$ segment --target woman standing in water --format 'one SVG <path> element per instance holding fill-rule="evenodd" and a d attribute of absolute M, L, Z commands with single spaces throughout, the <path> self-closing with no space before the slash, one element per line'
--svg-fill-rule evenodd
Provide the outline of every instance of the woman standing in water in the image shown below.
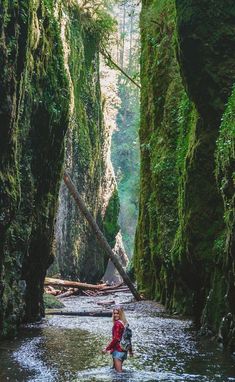
<path fill-rule="evenodd" d="M 127 324 L 127 322 L 124 311 L 121 307 L 118 307 L 113 309 L 112 316 L 113 323 L 112 334 L 112 340 L 106 348 L 102 350 L 102 353 L 107 353 L 109 350 L 112 355 L 113 361 L 113 366 L 117 372 L 122 372 L 122 364 L 125 359 L 127 359 L 127 351 L 123 351 L 123 350 L 120 345 L 120 343 L 124 329 Z M 131 356 L 133 355 L 132 349 L 131 346 L 128 350 L 128 351 Z"/>

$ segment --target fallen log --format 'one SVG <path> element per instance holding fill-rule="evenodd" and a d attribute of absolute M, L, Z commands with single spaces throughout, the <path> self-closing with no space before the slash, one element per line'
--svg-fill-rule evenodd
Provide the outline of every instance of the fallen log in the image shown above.
<path fill-rule="evenodd" d="M 50 310 L 52 311 L 47 310 L 49 311 L 46 311 L 46 315 L 55 315 L 72 316 L 82 316 L 99 317 L 112 317 L 112 312 L 110 311 L 105 312 L 101 311 L 82 312 L 64 311 Z"/>
<path fill-rule="evenodd" d="M 44 293 L 49 294 L 53 295 L 51 296 L 56 296 L 62 292 L 58 289 L 54 289 L 52 286 L 48 285 L 48 286 L 44 288 Z"/>
<path fill-rule="evenodd" d="M 82 292 L 81 292 L 83 296 L 86 296 L 91 297 L 90 293 L 89 292 L 89 291 L 82 290 Z M 93 296 L 92 295 L 92 297 L 93 297 Z"/>
<path fill-rule="evenodd" d="M 55 291 L 45 291 L 45 293 L 50 295 L 57 296 L 59 295 L 59 293 Z"/>
<path fill-rule="evenodd" d="M 50 294 L 56 296 L 62 293 L 61 290 L 57 289 L 54 289 L 54 288 L 50 286 L 46 286 L 44 289 L 44 291 L 46 294 Z"/>
<path fill-rule="evenodd" d="M 78 293 L 78 289 L 74 290 L 76 289 L 72 290 L 69 290 L 57 296 L 58 298 L 62 298 L 69 297 L 75 295 L 79 294 Z"/>
<path fill-rule="evenodd" d="M 97 302 L 97 305 L 105 306 L 115 304 L 115 301 L 113 300 L 111 301 L 102 301 L 104 302 L 100 301 L 102 302 Z"/>
<path fill-rule="evenodd" d="M 122 287 L 126 288 L 127 286 L 122 282 L 121 283 L 114 285 L 108 286 L 105 284 L 104 288 L 101 289 L 103 290 L 111 290 L 119 288 L 124 288 Z"/>
<path fill-rule="evenodd" d="M 67 173 L 64 173 L 64 181 L 67 187 L 74 199 L 81 212 L 84 216 L 88 222 L 93 231 L 93 232 L 100 244 L 103 249 L 107 254 L 111 260 L 124 281 L 137 301 L 141 301 L 141 297 L 120 263 L 118 258 L 112 250 L 105 237 L 97 224 L 95 220 L 89 211 L 86 206 L 75 187 L 71 179 Z"/>
<path fill-rule="evenodd" d="M 84 283 L 73 281 L 63 280 L 46 277 L 44 283 L 45 286 L 49 285 L 52 286 L 59 286 L 76 288 L 81 289 L 97 290 L 104 289 L 105 287 L 107 288 L 106 284 L 99 284 L 97 285 Z"/>
<path fill-rule="evenodd" d="M 97 292 L 97 295 L 102 296 L 113 294 L 120 293 L 120 292 L 127 293 L 131 291 L 127 288 L 126 289 L 122 289 L 110 290 L 101 290 Z"/>
<path fill-rule="evenodd" d="M 87 295 L 93 297 L 97 296 L 98 291 L 88 290 L 86 290 Z"/>

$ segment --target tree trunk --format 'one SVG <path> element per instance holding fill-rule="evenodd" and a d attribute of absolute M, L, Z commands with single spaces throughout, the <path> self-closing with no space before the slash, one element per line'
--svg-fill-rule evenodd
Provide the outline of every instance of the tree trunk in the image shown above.
<path fill-rule="evenodd" d="M 73 316 L 81 316 L 100 317 L 112 317 L 112 312 L 110 311 L 105 312 L 103 311 L 95 311 L 85 312 L 65 311 L 51 310 L 47 310 L 46 313 L 48 315 L 54 315 Z"/>
<path fill-rule="evenodd" d="M 80 210 L 90 225 L 95 235 L 101 246 L 106 252 L 110 258 L 114 265 L 133 295 L 138 302 L 141 298 L 128 276 L 119 262 L 117 257 L 112 250 L 107 241 L 91 214 L 86 207 L 84 203 L 76 189 L 69 175 L 65 173 L 64 176 L 64 181 L 68 189 L 72 195 L 74 199 Z"/>
<path fill-rule="evenodd" d="M 132 72 L 132 63 L 133 55 L 132 50 L 133 34 L 133 26 L 134 12 L 134 8 L 132 4 L 130 19 L 130 38 L 129 55 L 129 61 L 128 70 L 131 74 Z"/>
<path fill-rule="evenodd" d="M 111 56 L 108 52 L 103 49 L 101 49 L 100 52 L 103 56 L 103 57 L 107 59 L 108 63 L 110 62 L 112 66 L 113 65 L 115 67 L 126 77 L 134 84 L 140 89 L 142 89 L 141 88 L 140 84 L 139 84 L 123 70 L 116 62 L 114 62 Z"/>
<path fill-rule="evenodd" d="M 58 279 L 46 277 L 44 283 L 45 286 L 49 285 L 54 286 L 75 287 L 74 288 L 82 289 L 97 290 L 103 289 L 108 286 L 105 285 L 107 284 L 98 284 L 98 285 L 83 283 L 75 281 L 71 281 Z"/>

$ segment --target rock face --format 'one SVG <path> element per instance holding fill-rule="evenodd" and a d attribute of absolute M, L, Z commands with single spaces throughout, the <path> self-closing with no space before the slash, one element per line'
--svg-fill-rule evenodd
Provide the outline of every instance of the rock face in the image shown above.
<path fill-rule="evenodd" d="M 53 1 L 47 2 L 47 8 L 43 1 L 1 2 L 0 13 L 1 42 L 0 47 L 1 66 L 0 81 L 1 94 L 0 99 L 1 152 L 0 169 L 1 233 L 0 274 L 1 278 L 0 313 L 1 335 L 11 332 L 24 313 L 27 320 L 35 319 L 43 313 L 42 297 L 44 276 L 51 261 L 51 246 L 53 238 L 53 223 L 59 188 L 59 182 L 63 160 L 63 146 L 64 136 L 68 123 L 68 82 L 65 74 L 61 41 L 60 41 L 58 25 L 53 12 Z"/>
<path fill-rule="evenodd" d="M 101 106 L 100 72 L 99 57 L 99 41 L 100 37 L 96 27 L 88 19 L 86 23 L 82 22 L 83 16 L 79 10 L 69 8 L 64 10 L 62 24 L 64 49 L 67 53 L 67 69 L 70 82 L 71 95 L 70 106 L 70 120 L 66 138 L 66 156 L 65 165 L 83 199 L 107 237 L 111 246 L 115 246 L 115 237 L 119 230 L 119 226 L 117 222 L 119 211 L 119 200 L 114 175 L 107 159 L 109 144 L 109 130 L 105 128 Z M 62 184 L 60 190 L 59 207 L 57 215 L 56 232 L 56 256 L 58 260 L 58 270 L 64 278 L 78 279 L 88 282 L 96 282 L 100 280 L 104 273 L 107 265 L 108 259 L 101 249 L 87 223 L 79 211 L 64 185 Z"/>
<path fill-rule="evenodd" d="M 64 143 L 66 134 L 66 166 L 79 184 L 79 192 L 86 195 L 85 200 L 112 241 L 117 232 L 118 197 L 114 186 L 105 208 L 101 211 L 101 198 L 104 176 L 104 165 L 102 147 L 104 140 L 104 133 L 100 103 L 98 45 L 102 30 L 99 20 L 94 21 L 88 14 L 82 14 L 76 3 L 50 0 L 18 1 L 1 1 L 0 8 L 0 28 L 1 32 L 0 47 L 0 125 L 1 129 L 0 154 L 0 336 L 12 334 L 23 317 L 27 321 L 35 320 L 43 315 L 44 311 L 42 296 L 44 278 L 48 267 L 53 262 L 54 226 L 64 159 Z M 79 245 L 94 250 L 78 264 L 81 268 L 82 279 L 91 280 L 99 278 L 104 269 L 107 260 L 102 253 L 98 255 L 98 249 L 93 249 L 93 240 L 84 223 L 81 229 L 68 219 L 72 235 L 77 234 L 79 228 L 86 244 Z M 66 207 L 74 211 L 75 207 L 67 198 Z M 75 211 L 72 218 L 77 218 Z M 69 246 L 75 245 L 71 240 Z"/>
<path fill-rule="evenodd" d="M 229 315 L 230 335 L 234 329 L 234 311 L 235 307 L 234 290 L 234 149 L 234 133 L 232 129 L 232 118 L 233 98 L 230 102 L 221 127 L 221 119 L 233 85 L 235 70 L 234 51 L 235 41 L 234 37 L 235 5 L 229 0 L 222 6 L 219 1 L 144 1 L 141 16 L 142 47 L 141 66 L 142 91 L 141 102 L 142 115 L 140 132 L 141 154 L 141 174 L 139 223 L 137 227 L 134 263 L 140 288 L 149 296 L 162 301 L 172 310 L 193 315 L 199 326 L 218 332 L 222 320 Z M 176 50 L 174 36 L 176 32 L 178 41 Z M 234 346 L 234 333 L 229 345 Z M 226 344 L 227 334 L 222 336 Z"/>
<path fill-rule="evenodd" d="M 223 199 L 225 228 L 223 232 L 224 237 L 222 249 L 221 247 L 221 241 L 216 240 L 220 245 L 220 256 L 223 272 L 217 268 L 215 275 L 215 280 L 209 294 L 210 298 L 207 303 L 205 313 L 205 320 L 210 320 L 210 324 L 214 322 L 213 313 L 217 311 L 216 306 L 218 300 L 221 305 L 223 310 L 219 310 L 216 323 L 218 323 L 223 315 L 220 334 L 225 345 L 229 348 L 234 351 L 235 345 L 235 284 L 234 280 L 235 276 L 235 190 L 235 102 L 235 89 L 229 99 L 225 112 L 222 118 L 222 123 L 220 127 L 216 150 L 216 172 L 217 184 Z M 225 289 L 225 295 L 221 294 L 221 279 L 225 285 L 222 293 Z M 223 303 L 225 303 L 225 307 L 223 309 Z"/>

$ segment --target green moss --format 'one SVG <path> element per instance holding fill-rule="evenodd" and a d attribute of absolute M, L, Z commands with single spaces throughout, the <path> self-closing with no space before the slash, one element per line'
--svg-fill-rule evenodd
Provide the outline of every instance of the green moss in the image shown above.
<path fill-rule="evenodd" d="M 226 319 L 226 315 L 231 314 L 228 330 L 222 333 L 224 343 L 234 351 L 235 347 L 235 338 L 233 328 L 235 321 L 235 312 L 234 301 L 235 291 L 234 282 L 235 278 L 234 267 L 234 239 L 235 203 L 235 175 L 234 171 L 235 165 L 235 101 L 235 91 L 234 89 L 229 99 L 222 121 L 219 132 L 219 136 L 217 141 L 216 158 L 216 173 L 217 183 L 223 199 L 224 209 L 224 216 L 223 216 L 225 225 L 223 242 L 222 244 L 221 240 L 217 243 L 217 247 L 223 245 L 223 251 L 224 255 L 221 261 L 223 272 L 226 278 L 226 292 L 225 297 L 226 308 L 219 317 Z"/>
<path fill-rule="evenodd" d="M 228 319 L 234 321 L 234 310 L 234 179 L 234 92 L 231 97 L 219 132 L 220 120 L 233 83 L 234 61 L 234 38 L 232 22 L 235 14 L 235 7 L 230 1 L 225 8 L 220 2 L 192 1 L 144 1 L 141 14 L 141 41 L 142 45 L 141 58 L 141 123 L 140 132 L 141 154 L 140 202 L 139 219 L 136 234 L 134 264 L 139 289 L 149 297 L 157 299 L 166 304 L 168 308 L 174 311 L 193 315 L 199 326 L 202 322 L 214 331 L 218 330 L 222 317 L 232 312 Z M 177 61 L 175 55 L 175 48 L 177 48 Z M 214 175 L 216 171 L 217 183 Z"/>
<path fill-rule="evenodd" d="M 96 69 L 99 65 L 98 49 L 99 45 L 99 35 L 95 34 L 91 27 L 93 20 L 84 16 L 79 7 L 71 6 L 66 10 L 68 19 L 66 30 L 70 52 L 68 61 L 72 87 L 71 91 L 74 98 L 74 108 L 71 112 L 69 128 L 66 138 L 66 165 L 78 190 L 84 198 L 87 207 L 97 215 L 97 195 L 101 180 L 102 166 L 102 159 L 101 150 L 103 139 L 100 100 L 99 77 Z M 69 194 L 64 192 L 61 202 L 66 204 L 66 209 L 63 213 L 64 224 L 67 229 L 63 229 L 63 239 L 58 245 L 57 253 L 60 271 L 63 277 L 93 282 L 102 277 L 103 265 L 103 257 L 98 255 L 97 244 L 84 218 L 79 212 L 73 203 Z M 97 266 L 93 266 L 94 261 Z"/>
<path fill-rule="evenodd" d="M 51 254 L 53 237 L 53 228 L 63 161 L 64 136 L 68 123 L 68 83 L 64 65 L 64 60 L 58 20 L 54 16 L 54 0 L 34 4 L 24 1 L 19 8 L 17 1 L 4 3 L 0 8 L 1 15 L 7 12 L 8 19 L 4 18 L 4 22 L 0 29 L 5 28 L 5 40 L 0 45 L 1 67 L 5 68 L 5 78 L 0 75 L 0 83 L 5 92 L 5 99 L 9 99 L 9 103 L 1 102 L 5 110 L 1 115 L 1 123 L 4 127 L 4 142 L 0 140 L 5 148 L 1 151 L 0 170 L 1 191 L 4 184 L 4 195 L 0 194 L 0 199 L 4 206 L 5 215 L 1 213 L 1 223 L 5 229 L 1 231 L 1 265 L 0 269 L 2 284 L 0 295 L 0 322 L 4 322 L 3 335 L 9 334 L 22 320 L 24 316 L 28 320 L 33 320 L 43 315 L 44 309 L 42 296 L 44 276 L 52 258 Z"/>
<path fill-rule="evenodd" d="M 217 141 L 216 160 L 217 167 L 216 168 L 216 174 L 221 193 L 223 197 L 225 212 L 224 219 L 225 217 L 225 223 L 231 228 L 233 224 L 234 212 L 235 214 L 234 205 L 235 175 L 234 166 L 233 168 L 235 157 L 235 119 L 234 115 L 235 103 L 235 91 L 234 89 L 227 105 L 226 110 L 223 116 L 218 139 Z"/>
<path fill-rule="evenodd" d="M 222 271 L 221 273 L 221 268 L 217 267 L 217 268 L 211 279 L 211 284 L 213 287 L 209 292 L 207 296 L 206 302 L 202 314 L 202 326 L 209 329 L 214 333 L 218 332 L 221 322 L 222 317 L 224 317 L 226 313 L 228 308 L 225 302 L 226 290 L 227 289 L 225 277 L 224 277 Z"/>
<path fill-rule="evenodd" d="M 118 223 L 118 218 L 119 214 L 120 206 L 119 198 L 117 189 L 115 189 L 109 201 L 108 205 L 106 209 L 104 218 L 103 222 L 103 226 L 104 234 L 108 242 L 112 249 L 115 246 L 116 236 L 120 229 L 120 227 Z"/>
<path fill-rule="evenodd" d="M 56 309 L 63 308 L 65 305 L 59 300 L 55 296 L 48 294 L 44 293 L 43 298 L 45 309 Z"/>
<path fill-rule="evenodd" d="M 140 140 L 141 148 L 140 210 L 136 238 L 134 262 L 139 288 L 148 295 L 168 304 L 170 297 L 169 280 L 172 269 L 170 257 L 170 251 L 178 221 L 177 212 L 177 159 L 176 150 L 179 131 L 184 134 L 180 124 L 182 109 L 178 109 L 181 100 L 185 95 L 181 81 L 172 43 L 175 26 L 174 20 L 175 16 L 174 2 L 161 2 L 147 3 L 142 9 L 141 22 L 142 37 L 141 78 L 142 83 Z M 149 16 L 154 21 L 149 27 Z"/>
<path fill-rule="evenodd" d="M 4 37 L 0 43 L 0 66 L 5 69 L 0 73 L 0 87 L 5 90 L 0 94 L 0 122 L 3 129 L 1 137 L 0 149 L 0 207 L 0 273 L 2 281 L 0 285 L 0 323 L 5 322 L 4 335 L 25 316 L 26 320 L 34 320 L 44 314 L 43 296 L 43 282 L 46 270 L 53 260 L 54 223 L 64 158 L 64 139 L 68 125 L 70 94 L 69 84 L 61 38 L 61 18 L 63 14 L 69 15 L 66 34 L 70 47 L 69 67 L 74 90 L 75 108 L 74 115 L 70 115 L 70 130 L 73 154 L 73 160 L 76 165 L 72 170 L 81 191 L 88 187 L 97 194 L 100 188 L 103 165 L 102 152 L 103 138 L 98 66 L 99 68 L 98 48 L 104 36 L 112 26 L 112 21 L 103 14 L 96 15 L 96 21 L 89 16 L 81 13 L 78 5 L 60 2 L 56 5 L 54 0 L 41 0 L 37 2 L 22 1 L 19 6 L 18 0 L 11 2 L 6 0 L 0 6 L 0 26 Z M 81 261 L 84 278 L 94 268 L 92 278 L 100 278 L 104 270 L 104 257 L 99 255 L 99 251 L 86 223 L 81 224 L 81 217 L 76 211 L 69 222 L 71 238 L 68 242 L 68 253 L 75 254 L 69 266 L 77 272 L 76 266 Z M 90 193 L 86 202 L 98 216 L 101 207 L 97 205 L 97 198 Z M 87 243 L 81 257 L 77 242 L 79 233 L 82 242 Z M 20 291 L 18 286 L 21 282 L 26 284 L 26 289 Z M 15 287 L 9 290 L 13 280 L 17 280 Z M 75 212 L 75 205 L 70 208 Z M 88 253 L 87 260 L 83 253 Z M 86 264 L 90 261 L 90 269 Z M 97 267 L 92 263 L 97 261 Z"/>
<path fill-rule="evenodd" d="M 71 111 L 69 127 L 66 137 L 66 167 L 85 203 L 101 228 L 105 225 L 106 232 L 113 245 L 117 221 L 115 202 L 113 197 L 104 218 L 102 189 L 106 181 L 105 176 L 105 136 L 103 119 L 101 107 L 101 95 L 99 77 L 99 49 L 103 42 L 104 35 L 108 34 L 108 26 L 111 22 L 103 13 L 94 18 L 85 13 L 77 6 L 72 6 L 65 10 L 67 18 L 66 31 L 69 47 L 69 55 L 68 62 L 71 81 L 71 91 L 74 102 L 74 107 Z M 61 234 L 57 241 L 57 255 L 60 273 L 65 278 L 79 279 L 88 282 L 98 282 L 104 274 L 107 263 L 107 259 L 83 215 L 79 212 L 67 191 L 61 188 L 61 203 L 59 209 L 59 228 Z M 101 30 L 101 25 L 107 22 L 106 29 Z"/>
<path fill-rule="evenodd" d="M 178 45 L 178 53 L 181 71 L 189 96 L 194 102 L 199 115 L 186 156 L 186 164 L 180 196 L 183 213 L 174 249 L 179 248 L 175 258 L 179 255 L 180 259 L 177 267 L 182 268 L 182 272 L 188 274 L 188 279 L 184 277 L 187 286 L 195 290 L 195 307 L 194 314 L 200 322 L 201 310 L 205 304 L 209 306 L 208 321 L 214 329 L 218 329 L 219 318 L 226 309 L 226 304 L 223 300 L 224 284 L 219 286 L 218 280 L 224 273 L 218 270 L 223 267 L 225 255 L 223 247 L 224 239 L 223 207 L 214 176 L 215 168 L 214 156 L 220 121 L 224 106 L 232 87 L 231 64 L 234 69 L 232 46 L 234 42 L 234 36 L 232 32 L 232 20 L 235 14 L 235 7 L 230 2 L 224 9 L 219 1 L 211 3 L 202 1 L 196 4 L 190 1 L 176 1 L 177 15 Z M 206 296 L 210 295 L 213 302 L 210 305 Z M 226 44 L 220 44 L 226 38 Z M 213 277 L 209 277 L 212 273 Z"/>
<path fill-rule="evenodd" d="M 234 3 L 228 0 L 225 5 L 218 0 L 201 0 L 196 3 L 192 0 L 176 0 L 178 38 L 179 44 L 178 55 L 180 60 L 181 70 L 190 98 L 194 101 L 200 114 L 208 122 L 213 120 L 217 129 L 216 123 L 219 123 L 224 106 L 231 89 L 232 81 L 231 69 L 234 65 L 232 52 L 235 39 L 233 31 L 233 26 L 235 14 L 235 7 Z"/>

